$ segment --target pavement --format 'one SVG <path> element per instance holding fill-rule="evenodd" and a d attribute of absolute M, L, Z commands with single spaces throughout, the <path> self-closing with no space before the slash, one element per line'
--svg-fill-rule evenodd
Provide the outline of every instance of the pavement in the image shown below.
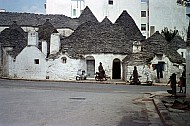
<path fill-rule="evenodd" d="M 151 94 L 150 95 L 149 97 L 153 99 L 153 102 L 159 115 L 161 120 L 164 125 L 165 126 L 190 126 L 190 113 L 189 100 L 187 104 L 186 102 L 187 102 L 185 98 L 185 93 L 177 93 L 176 95 L 177 97 L 172 96 L 172 95 L 167 93 L 167 91 L 164 91 L 160 92 L 155 92 Z"/>
<path fill-rule="evenodd" d="M 188 100 L 188 104 L 184 104 L 186 99 L 185 98 L 185 93 L 177 93 L 176 96 L 178 97 L 174 97 L 166 91 L 161 91 L 159 92 L 148 92 L 144 97 L 152 100 L 159 115 L 162 122 L 164 126 L 190 126 L 190 105 Z M 78 81 L 72 80 L 68 82 L 86 83 L 90 83 L 105 84 L 119 84 L 126 85 L 130 84 L 126 82 L 121 80 L 116 80 L 112 79 L 105 81 L 96 81 L 92 78 L 93 79 L 81 80 Z M 166 84 L 162 83 L 153 83 L 153 86 L 166 86 Z M 56 81 L 54 80 L 44 80 L 47 81 Z M 34 80 L 37 81 L 45 81 L 43 80 Z M 0 78 L 3 79 L 10 79 L 8 78 Z M 23 80 L 21 79 L 16 79 L 19 80 Z M 58 82 L 60 81 L 62 80 L 58 80 Z M 63 81 L 61 82 L 65 82 L 67 81 Z M 144 85 L 146 85 L 145 83 Z M 176 106 L 177 104 L 177 108 Z"/>

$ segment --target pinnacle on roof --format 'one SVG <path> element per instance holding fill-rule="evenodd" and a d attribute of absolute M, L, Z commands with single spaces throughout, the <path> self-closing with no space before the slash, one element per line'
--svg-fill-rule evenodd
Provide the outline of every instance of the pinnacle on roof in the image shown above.
<path fill-rule="evenodd" d="M 89 22 L 98 22 L 98 20 L 97 19 L 87 5 L 86 7 L 83 11 L 79 17 L 79 21 L 83 23 L 91 21 Z"/>
<path fill-rule="evenodd" d="M 113 24 L 107 17 L 107 16 L 102 20 L 101 24 L 106 25 L 112 25 Z"/>
<path fill-rule="evenodd" d="M 132 17 L 130 16 L 126 10 L 124 10 L 118 18 L 115 23 L 117 25 L 119 25 L 125 27 L 127 32 L 127 35 L 132 37 L 141 39 L 141 40 L 144 39 L 141 32 L 140 31 Z"/>

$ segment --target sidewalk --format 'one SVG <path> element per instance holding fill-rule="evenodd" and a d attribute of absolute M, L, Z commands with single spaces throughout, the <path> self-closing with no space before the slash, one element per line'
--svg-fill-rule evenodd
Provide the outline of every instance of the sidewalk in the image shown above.
<path fill-rule="evenodd" d="M 178 98 L 173 97 L 169 94 L 166 92 L 157 92 L 157 94 L 151 94 L 153 95 L 149 97 L 153 97 L 153 102 L 162 121 L 165 126 L 190 126 L 190 110 L 188 106 L 188 105 L 181 104 L 179 103 L 184 103 L 185 99 L 185 94 L 181 93 L 177 93 Z"/>

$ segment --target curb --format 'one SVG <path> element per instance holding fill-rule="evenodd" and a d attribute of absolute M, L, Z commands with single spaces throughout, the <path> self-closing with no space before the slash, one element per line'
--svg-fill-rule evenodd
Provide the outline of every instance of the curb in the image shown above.
<path fill-rule="evenodd" d="M 178 125 L 174 122 L 172 120 L 167 109 L 164 105 L 164 103 L 161 103 L 163 102 L 159 99 L 157 99 L 153 98 L 153 102 L 160 117 L 162 122 L 164 125 L 165 126 L 176 126 Z"/>
<path fill-rule="evenodd" d="M 15 80 L 30 81 L 37 81 L 52 82 L 65 82 L 80 83 L 91 83 L 104 84 L 108 84 L 123 85 L 128 85 L 128 83 L 126 82 L 116 82 L 112 81 L 114 82 L 108 81 L 100 81 L 90 80 L 92 79 L 88 80 L 55 80 L 43 79 L 45 80 L 39 79 L 29 79 L 15 78 L 1 77 L 0 78 L 1 79 L 11 80 Z"/>

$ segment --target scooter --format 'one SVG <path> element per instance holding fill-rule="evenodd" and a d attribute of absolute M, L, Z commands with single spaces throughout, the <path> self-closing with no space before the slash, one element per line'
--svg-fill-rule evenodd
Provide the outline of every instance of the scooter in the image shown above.
<path fill-rule="evenodd" d="M 77 73 L 76 80 L 86 80 L 87 76 L 87 75 L 84 70 L 79 69 Z"/>

